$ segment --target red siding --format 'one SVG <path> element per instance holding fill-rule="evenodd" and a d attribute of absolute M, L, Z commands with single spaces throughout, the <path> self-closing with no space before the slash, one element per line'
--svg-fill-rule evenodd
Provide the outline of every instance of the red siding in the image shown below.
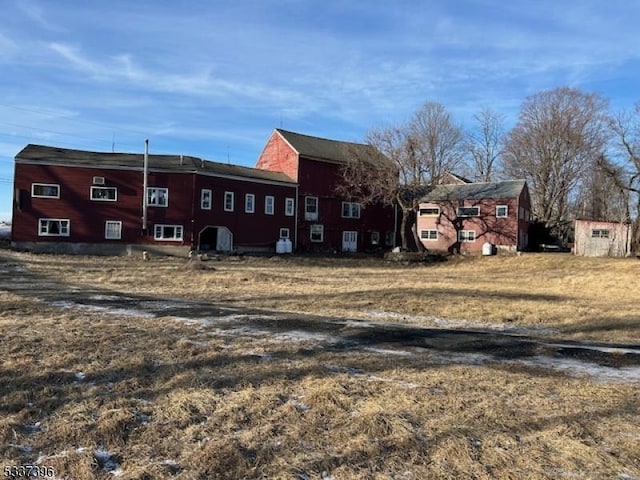
<path fill-rule="evenodd" d="M 256 168 L 283 173 L 290 177 L 294 181 L 298 181 L 298 155 L 293 149 L 282 137 L 278 132 L 274 131 L 269 139 L 257 161 Z"/>
<path fill-rule="evenodd" d="M 195 248 L 198 244 L 198 234 L 207 225 L 227 227 L 233 234 L 234 247 L 274 247 L 279 235 L 280 228 L 289 228 L 293 240 L 296 216 L 285 216 L 285 198 L 295 198 L 295 186 L 278 185 L 185 173 L 149 172 L 148 187 L 168 188 L 168 207 L 148 206 L 148 235 L 142 237 L 142 194 L 143 180 L 141 171 L 41 165 L 16 163 L 15 187 L 20 193 L 20 209 L 14 207 L 12 241 L 17 242 L 121 243 L 128 244 L 184 245 Z M 38 235 L 38 222 L 40 218 L 70 219 L 70 233 L 68 237 Z M 117 187 L 118 196 L 115 202 L 90 200 L 90 190 L 94 176 L 105 177 L 105 186 Z M 183 226 L 183 241 L 154 240 L 154 228 L 155 224 L 179 225 Z M 31 198 L 31 183 L 60 184 L 60 199 Z M 107 220 L 122 221 L 122 240 L 105 240 L 105 224 Z M 201 210 L 200 193 L 202 188 L 212 189 L 213 201 L 211 210 Z M 224 191 L 235 192 L 235 207 L 233 212 L 224 212 Z M 246 215 L 244 205 L 245 193 L 255 193 L 255 213 Z M 265 195 L 274 196 L 274 215 L 265 214 Z"/>
<path fill-rule="evenodd" d="M 524 208 L 525 216 L 529 211 L 529 204 L 525 201 L 521 203 L 517 198 L 508 199 L 488 199 L 477 201 L 434 202 L 421 204 L 419 208 L 440 207 L 440 214 L 436 216 L 418 215 L 417 224 L 422 243 L 428 250 L 453 251 L 458 249 L 462 252 L 480 252 L 484 243 L 488 242 L 499 247 L 514 249 L 521 249 L 527 246 L 522 234 L 527 234 L 529 222 L 522 218 L 519 206 Z M 457 217 L 457 207 L 479 207 L 479 217 Z M 475 231 L 475 240 L 471 242 L 458 242 L 458 232 L 464 230 Z M 426 230 L 438 230 L 437 240 L 430 240 L 423 238 L 421 232 Z M 496 206 L 507 206 L 508 212 L 506 218 L 496 217 Z"/>

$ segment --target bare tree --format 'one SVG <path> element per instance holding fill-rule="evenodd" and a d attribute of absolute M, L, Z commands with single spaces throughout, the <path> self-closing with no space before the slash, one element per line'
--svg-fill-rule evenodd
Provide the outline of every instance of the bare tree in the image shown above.
<path fill-rule="evenodd" d="M 610 150 L 614 157 L 615 161 L 609 161 L 604 157 L 600 158 L 599 166 L 604 170 L 614 184 L 625 193 L 629 208 L 627 221 L 635 217 L 635 222 L 633 238 L 636 249 L 640 243 L 640 103 L 638 103 L 633 111 L 626 111 L 610 116 L 608 124 L 611 134 L 612 141 Z M 631 209 L 636 210 L 632 214 Z"/>
<path fill-rule="evenodd" d="M 525 178 L 532 189 L 533 215 L 555 234 L 566 239 L 571 227 L 569 213 L 579 185 L 594 162 L 603 152 L 605 140 L 604 127 L 606 100 L 596 94 L 588 94 L 574 88 L 563 87 L 542 92 L 527 98 L 522 106 L 516 126 L 509 132 L 505 148 L 504 160 L 506 173 L 515 178 Z"/>
<path fill-rule="evenodd" d="M 467 133 L 464 145 L 466 153 L 470 161 L 470 165 L 474 172 L 473 177 L 477 182 L 490 182 L 495 180 L 497 171 L 499 170 L 501 157 L 504 144 L 505 130 L 504 124 L 505 120 L 503 115 L 496 112 L 486 106 L 473 116 L 475 123 L 475 127 L 473 131 Z"/>
<path fill-rule="evenodd" d="M 403 249 L 409 248 L 406 233 L 410 228 L 418 249 L 424 249 L 418 237 L 415 221 L 415 216 L 420 200 L 443 174 L 452 169 L 460 160 L 460 149 L 462 137 L 462 129 L 453 123 L 451 116 L 440 103 L 429 102 L 416 112 L 408 124 L 374 130 L 367 135 L 366 142 L 376 148 L 368 152 L 350 153 L 350 160 L 342 169 L 343 181 L 337 191 L 356 199 L 365 205 L 377 202 L 397 205 L 401 212 L 401 240 Z M 385 156 L 387 161 L 380 161 L 373 152 L 380 152 Z"/>

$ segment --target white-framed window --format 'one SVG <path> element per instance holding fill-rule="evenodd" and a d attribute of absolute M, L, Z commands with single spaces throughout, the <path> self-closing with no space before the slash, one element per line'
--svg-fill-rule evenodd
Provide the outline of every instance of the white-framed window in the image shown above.
<path fill-rule="evenodd" d="M 318 201 L 318 197 L 307 196 L 305 199 L 305 220 L 313 221 L 318 219 L 319 206 Z"/>
<path fill-rule="evenodd" d="M 274 207 L 275 201 L 274 196 L 267 196 L 269 195 L 265 196 L 265 214 L 269 215 L 273 215 L 274 213 Z"/>
<path fill-rule="evenodd" d="M 235 211 L 234 210 L 234 192 L 232 192 L 226 191 L 224 195 L 224 211 L 231 212 Z"/>
<path fill-rule="evenodd" d="M 506 205 L 497 205 L 496 208 L 496 217 L 499 218 L 504 218 L 508 217 L 508 206 Z"/>
<path fill-rule="evenodd" d="M 168 207 L 168 188 L 158 187 L 147 187 L 147 205 L 155 207 Z"/>
<path fill-rule="evenodd" d="M 458 233 L 458 240 L 459 242 L 470 243 L 475 242 L 476 238 L 476 232 L 472 230 L 460 230 Z"/>
<path fill-rule="evenodd" d="M 39 218 L 38 233 L 39 236 L 55 236 L 68 237 L 70 234 L 70 219 L 63 219 L 41 218 L 40 220 Z"/>
<path fill-rule="evenodd" d="M 310 238 L 311 242 L 316 242 L 320 243 L 323 242 L 324 238 L 324 226 L 321 224 L 315 224 L 310 226 Z"/>
<path fill-rule="evenodd" d="M 112 187 L 92 186 L 90 189 L 90 196 L 91 200 L 98 201 L 117 201 L 117 187 Z"/>
<path fill-rule="evenodd" d="M 420 237 L 422 240 L 429 241 L 437 241 L 438 239 L 438 231 L 435 229 L 428 229 L 424 230 L 420 230 Z"/>
<path fill-rule="evenodd" d="M 380 232 L 376 231 L 372 231 L 371 234 L 371 245 L 379 245 L 380 241 Z"/>
<path fill-rule="evenodd" d="M 288 216 L 294 216 L 295 212 L 295 202 L 294 198 L 285 198 L 285 215 Z"/>
<path fill-rule="evenodd" d="M 121 239 L 122 231 L 122 221 L 105 221 L 105 239 L 112 239 L 117 240 Z"/>
<path fill-rule="evenodd" d="M 474 217 L 479 216 L 479 207 L 475 206 L 477 207 L 458 207 L 457 210 L 457 216 L 460 217 Z"/>
<path fill-rule="evenodd" d="M 170 225 L 156 224 L 154 227 L 154 239 L 160 241 L 181 241 L 183 238 L 183 226 L 179 225 Z"/>
<path fill-rule="evenodd" d="M 610 231 L 607 229 L 592 229 L 591 236 L 593 238 L 609 238 Z"/>
<path fill-rule="evenodd" d="M 60 198 L 60 186 L 57 184 L 51 184 L 33 183 L 31 195 L 36 198 Z"/>
<path fill-rule="evenodd" d="M 212 206 L 212 190 L 210 189 L 202 189 L 201 192 L 201 209 L 206 210 L 211 210 Z"/>
<path fill-rule="evenodd" d="M 426 207 L 424 208 L 420 208 L 419 211 L 419 215 L 422 216 L 439 216 L 440 214 L 440 208 L 438 207 Z"/>
<path fill-rule="evenodd" d="M 255 211 L 255 194 L 245 194 L 245 213 L 254 213 Z"/>
<path fill-rule="evenodd" d="M 342 202 L 342 218 L 360 218 L 360 211 L 361 207 L 359 203 L 355 202 Z"/>
<path fill-rule="evenodd" d="M 287 239 L 290 238 L 290 232 L 289 228 L 280 228 L 279 237 L 279 238 L 283 238 Z"/>

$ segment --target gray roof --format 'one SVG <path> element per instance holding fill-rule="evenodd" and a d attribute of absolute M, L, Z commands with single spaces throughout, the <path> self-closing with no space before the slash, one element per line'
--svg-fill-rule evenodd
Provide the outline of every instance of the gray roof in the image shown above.
<path fill-rule="evenodd" d="M 143 169 L 144 154 L 134 153 L 116 153 L 87 151 L 29 144 L 16 155 L 16 161 L 22 160 L 46 164 L 57 164 L 69 166 L 104 168 L 126 168 Z M 295 184 L 296 182 L 283 173 L 209 161 L 190 156 L 149 154 L 149 169 L 154 170 L 173 171 L 183 173 L 198 173 L 223 176 L 242 177 L 258 180 Z"/>
<path fill-rule="evenodd" d="M 483 183 L 455 184 L 438 185 L 421 199 L 422 202 L 429 202 L 455 200 L 464 200 L 466 199 L 473 200 L 518 198 L 526 184 L 525 180 L 511 180 L 507 181 Z"/>
<path fill-rule="evenodd" d="M 366 144 L 340 141 L 310 136 L 284 130 L 280 129 L 275 130 L 297 151 L 300 156 L 340 163 L 347 163 L 352 157 L 356 156 L 363 160 L 374 161 L 389 161 L 386 157 L 373 146 Z"/>

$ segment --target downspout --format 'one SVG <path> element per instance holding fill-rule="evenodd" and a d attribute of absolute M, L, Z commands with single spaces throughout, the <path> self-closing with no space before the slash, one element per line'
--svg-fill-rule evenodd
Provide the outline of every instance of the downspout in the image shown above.
<path fill-rule="evenodd" d="M 148 167 L 149 141 L 147 138 L 145 141 L 145 146 L 143 168 L 143 180 L 142 207 L 143 211 L 142 220 L 142 228 L 143 236 L 147 234 L 148 223 L 147 214 L 148 203 L 147 199 L 148 179 Z"/>
<path fill-rule="evenodd" d="M 395 249 L 396 245 L 398 231 L 397 230 L 398 226 L 397 222 L 398 214 L 397 212 L 398 206 L 396 202 L 394 202 L 394 223 L 393 234 L 394 232 L 393 238 L 392 245 Z"/>
<path fill-rule="evenodd" d="M 294 250 L 297 250 L 298 230 L 298 221 L 299 205 L 298 188 L 299 188 L 298 184 L 296 184 L 294 202 L 295 202 L 294 207 L 295 207 L 294 214 L 294 220 L 295 224 L 294 229 Z"/>
<path fill-rule="evenodd" d="M 195 225 L 196 193 L 196 183 L 197 171 L 194 170 L 193 174 L 192 185 L 192 191 L 191 214 L 191 250 L 197 250 L 195 240 L 195 231 L 196 225 Z M 183 164 L 183 157 L 184 156 L 180 155 L 181 165 Z"/>

